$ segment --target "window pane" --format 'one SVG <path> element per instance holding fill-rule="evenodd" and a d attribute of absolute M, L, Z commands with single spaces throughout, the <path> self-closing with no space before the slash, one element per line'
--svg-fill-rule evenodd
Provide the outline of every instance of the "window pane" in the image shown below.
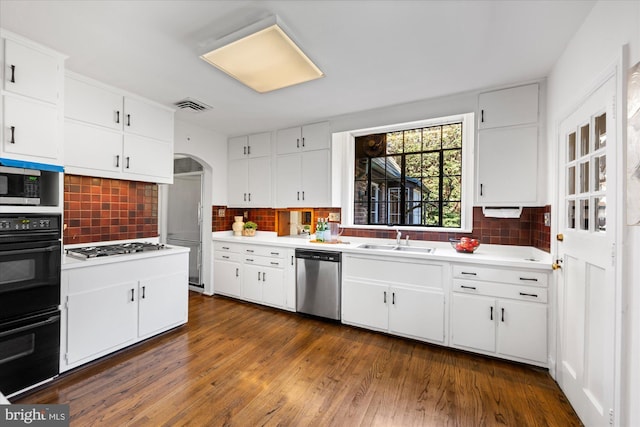
<path fill-rule="evenodd" d="M 443 215 L 443 227 L 460 227 L 461 221 L 461 202 L 445 202 L 442 207 Z"/>
<path fill-rule="evenodd" d="M 440 175 L 440 154 L 436 152 L 437 153 L 424 153 L 423 156 L 423 166 L 422 164 L 423 175 L 426 176 L 432 177 Z"/>
<path fill-rule="evenodd" d="M 387 224 L 386 215 L 386 203 L 371 203 L 370 221 L 371 224 Z"/>
<path fill-rule="evenodd" d="M 367 190 L 367 181 L 355 181 L 354 186 L 354 202 L 359 203 L 365 203 L 368 201 L 369 197 Z"/>
<path fill-rule="evenodd" d="M 444 152 L 443 159 L 443 171 L 444 175 L 461 175 L 462 169 L 461 154 L 461 150 L 449 150 Z"/>
<path fill-rule="evenodd" d="M 361 225 L 368 224 L 368 219 L 367 204 L 365 203 L 355 203 L 354 206 L 354 224 L 359 224 Z"/>
<path fill-rule="evenodd" d="M 594 213 L 595 219 L 594 217 L 595 231 L 598 232 L 602 232 L 606 231 L 606 198 L 594 198 L 594 204 L 597 208 Z"/>
<path fill-rule="evenodd" d="M 606 132 L 606 113 L 595 118 L 595 133 L 596 137 L 595 144 L 595 150 L 599 149 L 606 146 L 607 135 Z"/>
<path fill-rule="evenodd" d="M 588 124 L 586 125 L 581 127 L 580 130 L 580 156 L 584 156 L 590 153 L 589 144 L 589 126 Z"/>
<path fill-rule="evenodd" d="M 461 201 L 461 187 L 462 185 L 460 176 L 450 176 L 448 177 L 444 177 L 443 182 L 443 200 L 456 201 Z"/>
<path fill-rule="evenodd" d="M 355 179 L 358 180 L 363 180 L 367 179 L 368 172 L 369 166 L 369 162 L 367 158 L 356 158 L 355 165 Z"/>
<path fill-rule="evenodd" d="M 387 154 L 393 154 L 402 153 L 403 149 L 403 131 L 398 131 L 400 132 L 387 133 L 386 142 L 386 150 Z"/>
<path fill-rule="evenodd" d="M 407 153 L 414 152 L 418 152 L 422 151 L 422 133 L 421 129 L 413 129 L 415 130 L 404 131 L 404 152 Z"/>
<path fill-rule="evenodd" d="M 589 200 L 585 199 L 581 199 L 583 200 L 580 200 L 580 222 L 579 222 L 581 231 L 582 230 L 588 230 L 589 218 Z"/>
<path fill-rule="evenodd" d="M 405 224 L 412 225 L 421 225 L 422 211 L 422 203 L 415 203 L 411 202 L 406 204 Z"/>
<path fill-rule="evenodd" d="M 425 151 L 436 150 L 440 150 L 441 146 L 441 126 L 434 126 L 436 127 L 423 128 L 423 148 Z"/>
<path fill-rule="evenodd" d="M 594 159 L 594 177 L 596 185 L 596 191 L 606 191 L 606 155 L 602 155 Z"/>
<path fill-rule="evenodd" d="M 580 193 L 584 193 L 589 192 L 589 165 L 588 160 L 587 162 L 581 163 L 580 166 Z"/>
<path fill-rule="evenodd" d="M 424 206 L 425 221 L 425 225 L 430 226 L 439 226 L 439 207 L 438 203 L 425 203 Z"/>
<path fill-rule="evenodd" d="M 401 175 L 401 171 L 402 157 L 400 156 L 388 156 L 386 159 L 386 175 L 387 179 L 399 179 Z"/>
<path fill-rule="evenodd" d="M 443 148 L 462 148 L 462 123 L 456 123 L 458 124 L 453 124 L 442 126 L 442 144 Z"/>
<path fill-rule="evenodd" d="M 571 200 L 567 202 L 567 228 L 574 229 L 576 228 L 575 205 L 575 200 Z"/>
<path fill-rule="evenodd" d="M 411 154 L 405 156 L 405 174 L 407 178 L 422 178 L 422 154 Z"/>
<path fill-rule="evenodd" d="M 572 166 L 568 168 L 567 184 L 567 191 L 569 195 L 574 195 L 576 186 L 575 184 L 576 178 L 575 170 L 575 166 Z"/>
<path fill-rule="evenodd" d="M 569 162 L 572 161 L 576 160 L 576 132 L 572 133 L 568 136 L 568 141 L 567 145 L 568 145 L 567 159 Z"/>
<path fill-rule="evenodd" d="M 439 189 L 440 181 L 439 177 L 431 177 L 429 178 L 423 178 L 422 183 L 423 181 L 423 200 L 428 201 L 432 201 L 439 200 Z"/>

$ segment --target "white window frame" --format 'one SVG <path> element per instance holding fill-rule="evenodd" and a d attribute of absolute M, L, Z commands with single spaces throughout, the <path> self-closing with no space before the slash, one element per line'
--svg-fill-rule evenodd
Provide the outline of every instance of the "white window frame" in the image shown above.
<path fill-rule="evenodd" d="M 388 229 L 388 225 L 355 225 L 353 211 L 354 202 L 355 144 L 355 137 L 375 133 L 384 133 L 417 128 L 441 125 L 456 122 L 462 122 L 462 161 L 461 228 L 455 228 L 415 226 L 393 226 L 402 230 L 408 230 L 438 232 L 471 232 L 473 224 L 473 193 L 475 177 L 474 171 L 475 121 L 474 113 L 462 114 L 391 125 L 334 133 L 332 138 L 333 144 L 333 153 L 332 166 L 333 170 L 332 183 L 334 189 L 338 188 L 341 190 L 335 192 L 336 197 L 333 202 L 338 202 L 342 209 L 341 217 L 343 226 L 353 228 L 373 229 L 378 228 Z"/>

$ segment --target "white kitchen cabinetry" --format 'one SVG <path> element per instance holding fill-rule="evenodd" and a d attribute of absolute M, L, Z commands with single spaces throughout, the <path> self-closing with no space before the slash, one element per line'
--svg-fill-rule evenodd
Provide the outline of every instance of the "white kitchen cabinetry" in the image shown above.
<path fill-rule="evenodd" d="M 61 372 L 73 368 L 164 331 L 185 323 L 188 315 L 188 252 L 178 252 L 171 255 L 130 259 L 93 266 L 89 260 L 86 266 L 62 270 L 62 299 Z"/>
<path fill-rule="evenodd" d="M 0 108 L 0 121 L 2 125 L 2 142 L 0 146 L 0 157 L 57 165 L 62 165 L 62 113 L 63 109 L 62 94 L 65 56 L 2 29 L 0 33 L 1 40 L 0 55 L 2 62 L 2 102 Z"/>
<path fill-rule="evenodd" d="M 277 131 L 276 186 L 276 207 L 330 206 L 331 202 L 330 197 L 331 156 L 329 127 L 327 121 L 310 125 Z"/>
<path fill-rule="evenodd" d="M 446 344 L 445 321 L 445 307 L 446 295 L 444 287 L 446 282 L 444 264 L 430 262 L 414 259 L 406 259 L 391 261 L 382 258 L 345 254 L 343 258 L 342 273 L 342 323 L 354 325 L 430 342 Z"/>
<path fill-rule="evenodd" d="M 295 311 L 295 265 L 290 265 L 293 259 L 293 250 L 275 246 L 252 245 L 221 242 L 214 242 L 214 289 L 215 293 L 274 307 Z"/>
<path fill-rule="evenodd" d="M 262 133 L 253 135 L 230 138 L 228 142 L 228 156 L 229 160 L 228 171 L 228 206 L 233 207 L 272 207 L 272 198 L 271 137 L 271 133 Z"/>
<path fill-rule="evenodd" d="M 476 200 L 477 204 L 484 206 L 526 205 L 533 206 L 538 204 L 538 150 L 540 130 L 538 120 L 538 110 L 539 84 L 528 85 L 480 94 L 479 99 L 480 116 L 478 122 Z"/>
<path fill-rule="evenodd" d="M 173 183 L 173 110 L 123 92 L 119 90 L 75 74 L 68 73 L 66 78 L 65 101 L 65 164 L 67 172 L 91 176 L 163 183 Z"/>
<path fill-rule="evenodd" d="M 548 274 L 541 272 L 461 265 L 454 265 L 451 312 L 451 346 L 545 367 L 548 359 L 547 300 Z"/>

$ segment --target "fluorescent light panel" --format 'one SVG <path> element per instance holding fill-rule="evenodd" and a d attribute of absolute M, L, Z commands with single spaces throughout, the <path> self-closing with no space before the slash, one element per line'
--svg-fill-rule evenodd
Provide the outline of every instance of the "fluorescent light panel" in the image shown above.
<path fill-rule="evenodd" d="M 276 17 L 271 17 L 249 27 L 251 33 L 246 36 L 247 29 L 231 34 L 220 41 L 224 45 L 202 55 L 201 58 L 222 71 L 258 92 L 263 93 L 313 80 L 324 76 L 323 72 L 311 61 L 283 30 Z"/>

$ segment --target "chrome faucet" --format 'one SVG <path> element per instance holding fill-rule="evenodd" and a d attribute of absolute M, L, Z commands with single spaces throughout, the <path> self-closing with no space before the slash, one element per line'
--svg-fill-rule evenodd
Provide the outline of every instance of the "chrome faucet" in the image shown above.
<path fill-rule="evenodd" d="M 400 230 L 395 230 L 397 231 L 396 238 L 396 244 L 399 245 L 400 245 L 400 242 L 402 234 Z"/>

